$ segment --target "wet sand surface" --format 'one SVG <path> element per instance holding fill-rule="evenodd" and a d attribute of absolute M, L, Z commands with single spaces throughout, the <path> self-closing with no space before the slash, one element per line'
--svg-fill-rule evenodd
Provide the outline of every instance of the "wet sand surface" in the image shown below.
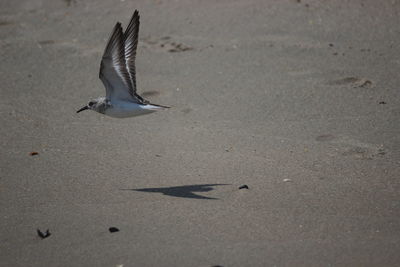
<path fill-rule="evenodd" d="M 144 1 L 23 0 L 0 2 L 0 109 L 1 115 L 0 192 L 0 266 L 397 266 L 400 260 L 400 181 L 400 41 L 400 3 L 396 1 L 297 1 L 293 0 L 187 1 Z M 141 12 L 140 38 L 137 57 L 137 80 L 140 94 L 153 102 L 173 107 L 167 111 L 124 120 L 108 118 L 93 112 L 74 113 L 91 98 L 104 95 L 104 88 L 98 77 L 100 59 L 113 25 L 120 20 L 125 28 L 135 8 Z M 48 228 L 51 235 L 42 240 L 35 230 L 39 228 L 44 233 Z M 111 233 L 110 226 L 120 230 Z"/>

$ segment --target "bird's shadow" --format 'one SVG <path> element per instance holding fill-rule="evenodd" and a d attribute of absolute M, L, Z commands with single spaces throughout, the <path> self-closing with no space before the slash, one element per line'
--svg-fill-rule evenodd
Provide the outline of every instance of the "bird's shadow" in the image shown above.
<path fill-rule="evenodd" d="M 227 184 L 200 184 L 196 185 L 190 185 L 170 187 L 151 188 L 129 189 L 120 189 L 123 190 L 127 190 L 143 192 L 154 193 L 161 193 L 164 195 L 176 197 L 186 198 L 203 199 L 216 200 L 217 198 L 206 197 L 201 195 L 196 194 L 194 193 L 201 192 L 208 192 L 215 189 L 212 187 L 216 186 L 229 185 Z"/>

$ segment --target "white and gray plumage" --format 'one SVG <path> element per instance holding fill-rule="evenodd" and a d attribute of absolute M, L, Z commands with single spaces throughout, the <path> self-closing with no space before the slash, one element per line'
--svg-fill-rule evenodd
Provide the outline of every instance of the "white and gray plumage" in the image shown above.
<path fill-rule="evenodd" d="M 157 111 L 168 107 L 150 103 L 137 94 L 135 63 L 136 52 L 138 43 L 139 21 L 139 14 L 136 9 L 124 33 L 119 21 L 115 26 L 109 39 L 101 61 L 99 77 L 103 83 L 106 89 L 106 97 L 101 97 L 91 100 L 88 104 L 77 111 L 78 113 L 84 110 L 93 110 L 112 117 L 123 118 L 142 115 Z"/>

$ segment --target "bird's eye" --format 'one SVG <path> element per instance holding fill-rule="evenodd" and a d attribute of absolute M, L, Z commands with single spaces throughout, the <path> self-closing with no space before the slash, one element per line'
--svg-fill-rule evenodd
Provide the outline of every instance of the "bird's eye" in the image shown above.
<path fill-rule="evenodd" d="M 88 104 L 90 107 L 94 105 L 94 102 L 90 101 L 92 102 L 89 102 Z"/>

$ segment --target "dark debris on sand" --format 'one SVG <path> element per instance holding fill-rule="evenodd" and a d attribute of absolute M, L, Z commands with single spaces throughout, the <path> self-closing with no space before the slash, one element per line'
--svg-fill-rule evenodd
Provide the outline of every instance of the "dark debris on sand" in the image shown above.
<path fill-rule="evenodd" d="M 50 230 L 48 229 L 44 232 L 43 232 L 39 229 L 37 229 L 37 233 L 40 238 L 44 239 L 50 236 L 52 234 L 48 231 Z"/>
<path fill-rule="evenodd" d="M 110 227 L 109 230 L 110 234 L 111 233 L 119 232 L 120 230 L 118 228 L 114 227 Z"/>

